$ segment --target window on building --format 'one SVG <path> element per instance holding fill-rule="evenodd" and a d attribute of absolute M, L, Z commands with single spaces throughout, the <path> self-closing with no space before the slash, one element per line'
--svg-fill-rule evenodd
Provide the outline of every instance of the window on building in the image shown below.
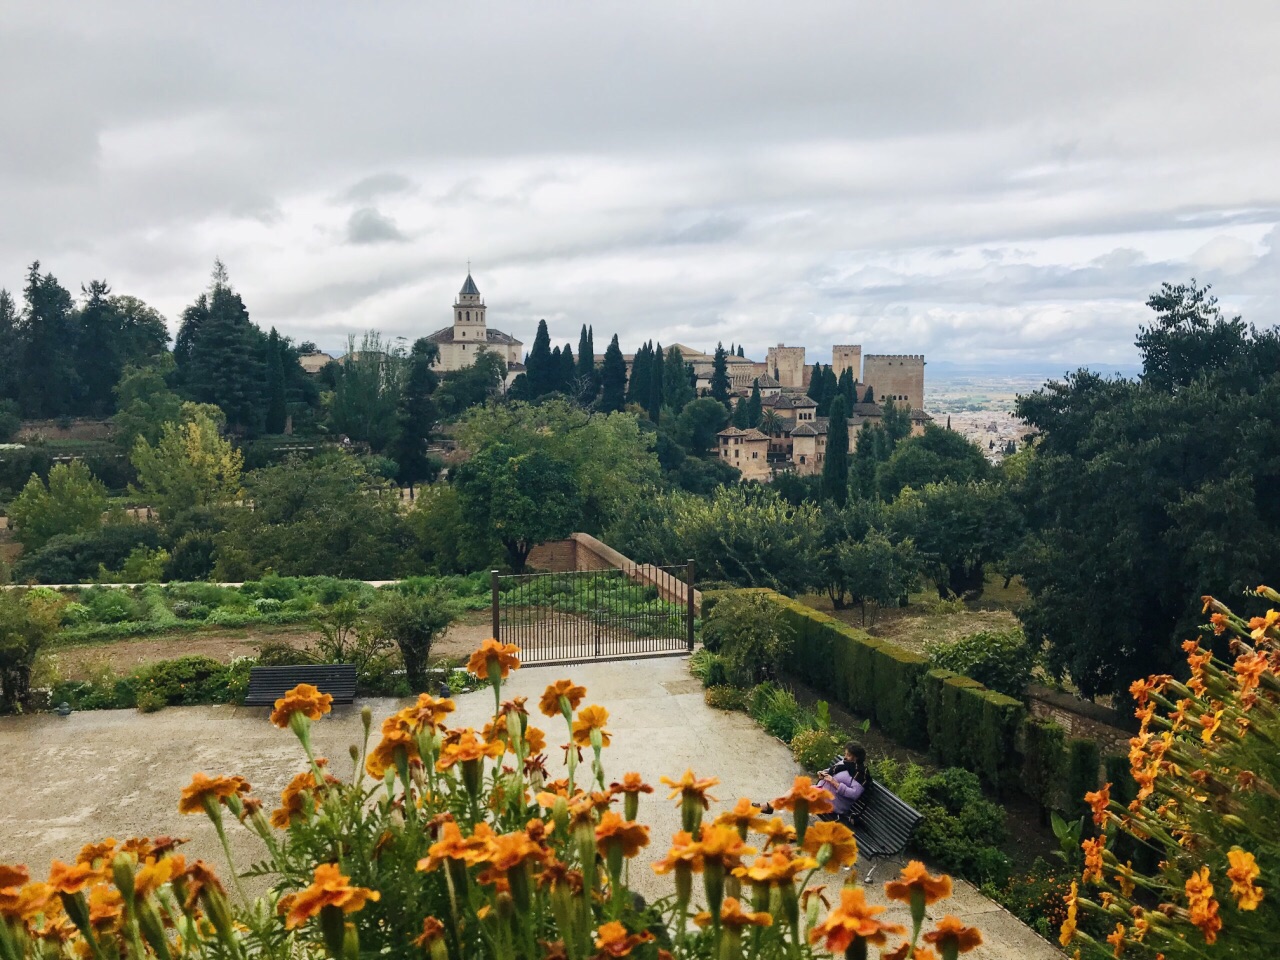
<path fill-rule="evenodd" d="M 802 465 L 806 463 L 806 455 L 800 455 L 799 460 L 799 461 Z"/>
<path fill-rule="evenodd" d="M 752 458 L 753 460 L 758 459 L 758 451 L 753 451 L 752 454 Z"/>

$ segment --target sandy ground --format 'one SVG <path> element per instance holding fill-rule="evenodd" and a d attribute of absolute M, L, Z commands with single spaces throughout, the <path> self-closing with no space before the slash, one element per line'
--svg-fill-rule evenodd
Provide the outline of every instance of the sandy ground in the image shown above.
<path fill-rule="evenodd" d="M 168 709 L 148 716 L 127 710 L 0 718 L 0 776 L 5 802 L 0 808 L 0 862 L 24 861 L 41 871 L 51 858 L 72 858 L 84 842 L 106 836 L 171 835 L 192 838 L 186 855 L 224 863 L 212 827 L 204 817 L 178 815 L 177 798 L 194 771 L 245 775 L 269 805 L 293 774 L 303 768 L 300 748 L 289 734 L 270 726 L 264 709 L 212 706 Z M 714 711 L 705 705 L 699 684 L 688 673 L 683 659 L 675 658 L 523 669 L 514 674 L 506 692 L 536 699 L 547 683 L 568 675 L 589 687 L 589 700 L 608 706 L 613 744 L 604 758 L 610 778 L 634 769 L 655 786 L 660 775 L 677 776 L 689 766 L 700 775 L 718 775 L 722 784 L 713 792 L 726 807 L 740 796 L 765 797 L 779 793 L 798 771 L 786 747 L 765 734 L 745 714 Z M 1058 951 L 968 884 L 958 882 L 956 896 L 938 906 L 981 928 L 986 942 L 973 957 L 1037 960 L 1061 957 Z M 642 799 L 640 820 L 650 824 L 653 841 L 632 869 L 633 886 L 650 898 L 670 892 L 667 880 L 653 875 L 647 865 L 663 855 L 678 824 L 678 809 L 660 792 Z M 340 777 L 352 773 L 347 747 L 360 739 L 359 707 L 341 707 L 315 726 L 314 741 Z M 484 690 L 458 697 L 457 723 L 480 726 L 492 712 L 491 693 Z M 237 862 L 246 865 L 262 856 L 259 840 L 232 822 L 230 833 Z M 376 721 L 398 707 L 396 700 L 369 700 Z M 888 915 L 898 922 L 909 922 L 903 905 L 893 904 Z M 548 721 L 549 740 L 556 744 L 562 732 Z M 878 881 L 868 892 L 874 900 L 884 900 Z"/>

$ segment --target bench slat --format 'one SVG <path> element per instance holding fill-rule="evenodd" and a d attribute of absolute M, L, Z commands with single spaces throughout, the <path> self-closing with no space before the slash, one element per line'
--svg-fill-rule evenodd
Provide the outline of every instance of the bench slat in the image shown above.
<path fill-rule="evenodd" d="M 867 790 L 865 807 L 859 816 L 856 834 L 859 845 L 868 855 L 875 857 L 897 856 L 905 850 L 913 834 L 923 820 L 923 815 L 882 785 L 872 781 Z"/>
<path fill-rule="evenodd" d="M 251 668 L 249 687 L 244 702 L 245 706 L 269 706 L 300 683 L 308 683 L 331 695 L 335 703 L 354 703 L 357 688 L 356 668 L 354 664 L 322 664 L 318 665 L 266 666 Z"/>

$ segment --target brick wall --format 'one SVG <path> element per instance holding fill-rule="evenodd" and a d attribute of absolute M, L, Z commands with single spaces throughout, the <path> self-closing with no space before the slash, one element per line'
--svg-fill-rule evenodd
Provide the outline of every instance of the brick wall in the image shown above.
<path fill-rule="evenodd" d="M 1132 716 L 1037 685 L 1028 687 L 1028 699 L 1030 714 L 1035 717 L 1053 720 L 1066 731 L 1068 738 L 1092 739 L 1096 741 L 1102 754 L 1128 754 L 1130 737 L 1137 731 L 1137 722 Z"/>
<path fill-rule="evenodd" d="M 595 537 L 581 533 L 574 533 L 568 539 L 539 544 L 529 554 L 527 564 L 532 569 L 548 572 L 561 572 L 615 569 L 622 570 L 637 581 L 655 587 L 661 597 L 669 602 L 683 604 L 687 602 L 687 586 L 681 578 L 673 576 L 655 566 L 637 564 Z M 695 610 L 701 611 L 701 592 L 694 590 Z"/>

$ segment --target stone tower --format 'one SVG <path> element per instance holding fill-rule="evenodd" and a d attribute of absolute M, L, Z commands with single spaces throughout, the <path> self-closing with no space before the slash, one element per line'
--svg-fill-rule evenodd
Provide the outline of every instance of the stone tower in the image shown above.
<path fill-rule="evenodd" d="M 881 403 L 892 397 L 896 404 L 909 403 L 914 410 L 924 410 L 924 373 L 925 361 L 923 355 L 868 355 L 864 359 L 864 382 L 873 388 L 876 402 Z"/>
<path fill-rule="evenodd" d="M 774 377 L 783 388 L 803 389 L 805 385 L 805 347 L 788 347 L 781 344 L 767 349 L 767 374 Z"/>
<path fill-rule="evenodd" d="M 832 349 L 833 353 L 832 370 L 838 379 L 845 369 L 851 369 L 854 381 L 862 382 L 862 350 L 861 345 L 834 345 Z"/>
<path fill-rule="evenodd" d="M 485 314 L 486 306 L 469 271 L 454 305 L 454 342 L 487 342 L 487 334 Z"/>

